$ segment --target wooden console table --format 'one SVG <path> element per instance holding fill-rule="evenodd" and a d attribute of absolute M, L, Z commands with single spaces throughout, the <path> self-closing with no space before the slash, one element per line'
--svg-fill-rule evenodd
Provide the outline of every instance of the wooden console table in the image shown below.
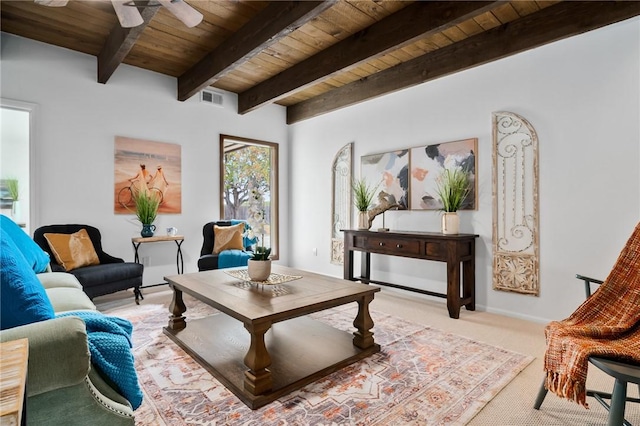
<path fill-rule="evenodd" d="M 403 231 L 381 232 L 366 230 L 342 230 L 344 234 L 344 279 L 366 283 L 373 283 L 411 291 L 447 299 L 447 307 L 451 318 L 459 318 L 460 308 L 463 304 L 467 310 L 475 310 L 475 240 L 479 236 L 474 234 L 463 234 L 447 235 L 440 233 L 432 233 Z M 370 253 L 438 261 L 447 263 L 447 289 L 446 294 L 439 293 L 371 279 Z M 361 276 L 355 278 L 353 270 L 354 251 L 361 251 Z"/>

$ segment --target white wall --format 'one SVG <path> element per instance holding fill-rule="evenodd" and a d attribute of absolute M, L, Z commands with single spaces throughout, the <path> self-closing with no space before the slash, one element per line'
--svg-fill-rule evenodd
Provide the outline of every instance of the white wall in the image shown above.
<path fill-rule="evenodd" d="M 576 273 L 604 278 L 637 222 L 640 209 L 639 143 L 640 137 L 640 19 L 631 20 L 588 33 L 296 124 L 290 127 L 290 211 L 292 240 L 290 262 L 292 266 L 342 277 L 341 267 L 330 264 L 331 165 L 335 154 L 344 144 L 354 141 L 354 175 L 359 176 L 360 156 L 389 150 L 478 137 L 479 209 L 461 212 L 461 232 L 478 234 L 476 272 L 478 308 L 543 322 L 566 317 L 584 298 L 581 283 L 573 278 Z M 492 290 L 491 112 L 501 110 L 518 113 L 530 121 L 538 133 L 540 164 L 540 297 L 535 297 Z M 372 277 L 416 287 L 444 291 L 446 275 L 444 264 L 373 255 Z M 386 225 L 392 229 L 405 230 L 439 231 L 439 214 L 435 212 L 405 211 L 386 213 Z M 372 228 L 380 227 L 379 217 Z"/>
<path fill-rule="evenodd" d="M 105 252 L 133 261 L 133 250 L 130 238 L 139 233 L 140 226 L 131 215 L 117 215 L 113 214 L 114 162 L 114 139 L 117 135 L 182 145 L 182 215 L 160 215 L 156 223 L 161 230 L 174 225 L 185 238 L 183 246 L 186 272 L 195 272 L 202 242 L 202 227 L 207 221 L 219 219 L 219 133 L 280 143 L 280 181 L 283 188 L 288 186 L 288 150 L 284 107 L 268 106 L 243 116 L 236 114 L 237 96 L 225 93 L 226 108 L 222 109 L 192 99 L 184 103 L 176 101 L 176 79 L 122 64 L 105 86 L 96 82 L 97 62 L 95 57 L 2 33 L 1 37 L 2 52 L 0 97 L 38 104 L 35 128 L 36 167 L 34 184 L 38 189 L 37 220 L 32 229 L 44 224 L 63 223 L 87 223 L 102 229 Z M 176 245 L 171 242 L 141 245 L 141 256 L 148 256 L 150 264 L 145 270 L 144 284 L 160 283 L 163 276 L 175 274 Z M 287 193 L 281 190 L 280 198 L 281 242 L 280 251 L 282 262 L 286 264 L 288 253 L 288 230 Z"/>

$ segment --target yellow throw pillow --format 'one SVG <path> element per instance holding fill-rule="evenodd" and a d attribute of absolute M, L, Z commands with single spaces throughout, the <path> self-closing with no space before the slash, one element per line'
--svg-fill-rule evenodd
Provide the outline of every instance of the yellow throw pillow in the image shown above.
<path fill-rule="evenodd" d="M 100 263 L 96 252 L 88 234 L 85 228 L 73 234 L 67 234 L 45 233 L 44 235 L 58 263 L 67 271 L 69 271 L 84 266 L 96 265 Z"/>
<path fill-rule="evenodd" d="M 232 226 L 220 226 L 214 225 L 214 243 L 213 254 L 218 254 L 225 250 L 237 249 L 238 250 L 244 250 L 243 243 L 243 235 L 245 226 L 244 223 L 240 223 Z"/>

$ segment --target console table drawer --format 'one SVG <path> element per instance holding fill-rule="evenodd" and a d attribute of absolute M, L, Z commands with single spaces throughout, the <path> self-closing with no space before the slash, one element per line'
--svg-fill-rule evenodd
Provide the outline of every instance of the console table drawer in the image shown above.
<path fill-rule="evenodd" d="M 356 238 L 356 247 L 373 252 L 392 253 L 397 255 L 416 256 L 421 255 L 420 247 L 421 245 L 419 241 L 414 241 L 401 239 L 381 238 L 372 237 L 370 238 L 362 239 L 360 240 Z"/>

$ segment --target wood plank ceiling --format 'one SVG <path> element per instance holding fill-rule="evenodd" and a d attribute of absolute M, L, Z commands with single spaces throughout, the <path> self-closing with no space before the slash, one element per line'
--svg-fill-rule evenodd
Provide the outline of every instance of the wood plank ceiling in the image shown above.
<path fill-rule="evenodd" d="M 46 7 L 27 0 L 1 0 L 0 7 L 2 31 L 92 55 L 98 58 L 97 81 L 106 84 L 121 62 L 177 78 L 177 101 L 184 101 L 208 86 L 238 93 L 238 112 L 243 114 L 271 102 L 287 106 L 287 123 L 293 123 L 369 99 L 633 17 L 640 14 L 640 2 L 634 1 L 473 1 L 469 2 L 453 1 L 337 0 L 321 1 L 183 0 L 204 15 L 203 22 L 189 29 L 163 7 L 138 7 L 146 23 L 131 29 L 121 29 L 110 0 L 70 1 L 65 7 Z M 143 6 L 156 0 L 136 0 L 136 4 Z"/>

